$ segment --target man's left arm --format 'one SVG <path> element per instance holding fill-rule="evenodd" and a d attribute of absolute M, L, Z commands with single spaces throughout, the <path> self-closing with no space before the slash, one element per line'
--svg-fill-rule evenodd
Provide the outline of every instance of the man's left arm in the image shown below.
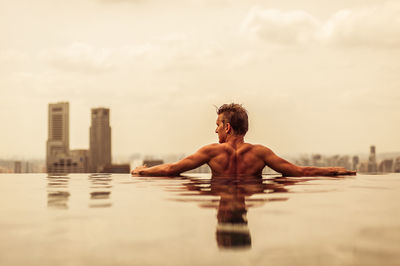
<path fill-rule="evenodd" d="M 152 167 L 148 168 L 145 166 L 140 166 L 135 168 L 131 173 L 132 175 L 143 176 L 176 176 L 183 172 L 196 168 L 208 162 L 211 158 L 211 145 L 203 147 L 193 154 L 177 162 L 173 163 L 159 165 Z"/>
<path fill-rule="evenodd" d="M 289 177 L 294 177 L 317 176 L 327 176 L 350 175 L 355 175 L 357 171 L 349 171 L 344 168 L 340 167 L 326 167 L 298 166 L 291 163 L 278 156 L 269 149 L 265 147 L 260 147 L 260 155 L 261 153 L 264 160 L 265 164 L 274 170 L 280 173 L 284 176 Z"/>

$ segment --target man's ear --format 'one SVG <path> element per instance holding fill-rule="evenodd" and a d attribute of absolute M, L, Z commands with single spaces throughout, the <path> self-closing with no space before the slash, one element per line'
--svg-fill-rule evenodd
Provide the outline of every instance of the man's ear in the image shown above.
<path fill-rule="evenodd" d="M 232 131 L 232 127 L 231 127 L 230 123 L 226 123 L 225 126 L 225 130 L 227 134 L 231 132 Z"/>

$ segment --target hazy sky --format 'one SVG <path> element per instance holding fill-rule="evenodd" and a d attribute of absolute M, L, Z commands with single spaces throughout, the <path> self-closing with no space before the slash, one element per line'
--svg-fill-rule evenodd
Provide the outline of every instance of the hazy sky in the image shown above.
<path fill-rule="evenodd" d="M 127 155 L 133 153 L 189 153 L 208 143 L 216 142 L 214 106 L 233 101 L 241 103 L 249 110 L 250 124 L 247 140 L 269 146 L 280 155 L 292 155 L 300 153 L 349 153 L 368 152 L 369 145 L 375 144 L 378 152 L 400 150 L 400 1 L 358 0 L 170 0 L 0 0 L 0 157 L 44 157 L 47 135 L 47 103 L 70 101 L 70 148 L 88 148 L 90 117 L 90 108 L 103 106 L 111 108 L 112 144 L 113 155 Z"/>

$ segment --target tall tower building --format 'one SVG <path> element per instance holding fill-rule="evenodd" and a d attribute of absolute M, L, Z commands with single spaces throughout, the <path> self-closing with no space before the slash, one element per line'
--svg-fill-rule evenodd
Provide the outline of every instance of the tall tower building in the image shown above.
<path fill-rule="evenodd" d="M 375 146 L 370 146 L 370 152 L 368 164 L 368 172 L 377 172 L 377 167 L 376 154 L 376 150 Z"/>
<path fill-rule="evenodd" d="M 69 152 L 69 102 L 60 102 L 58 103 L 49 104 L 48 109 L 48 138 L 47 142 L 46 163 L 49 172 L 53 165 L 58 161 L 60 157 L 68 156 Z"/>
<path fill-rule="evenodd" d="M 90 139 L 90 167 L 92 172 L 101 172 L 106 166 L 111 165 L 111 128 L 109 122 L 110 121 L 109 116 L 110 110 L 107 108 L 95 108 L 91 110 L 91 116 Z"/>

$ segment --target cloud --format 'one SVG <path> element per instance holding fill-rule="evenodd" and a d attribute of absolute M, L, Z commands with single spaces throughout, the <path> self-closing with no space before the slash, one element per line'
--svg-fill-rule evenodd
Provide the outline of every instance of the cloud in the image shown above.
<path fill-rule="evenodd" d="M 308 42 L 313 39 L 319 27 L 319 22 L 309 14 L 301 10 L 298 10 L 285 12 L 275 9 L 263 9 L 253 8 L 246 17 L 242 25 L 242 31 L 247 31 L 252 33 L 262 40 L 273 43 L 284 44 L 303 44 Z"/>
<path fill-rule="evenodd" d="M 105 48 L 96 48 L 87 44 L 83 43 L 74 43 L 67 47 L 49 49 L 41 52 L 40 57 L 43 58 L 52 65 L 57 68 L 63 70 L 72 72 L 76 72 L 93 73 L 103 72 L 111 70 L 115 67 L 112 61 L 113 50 Z"/>
<path fill-rule="evenodd" d="M 284 45 L 301 45 L 315 43 L 321 43 L 349 47 L 359 46 L 375 48 L 395 48 L 400 47 L 400 3 L 394 2 L 386 2 L 381 5 L 354 9 L 341 10 L 333 14 L 329 20 L 322 21 L 302 10 L 288 11 L 283 11 L 275 9 L 268 9 L 254 8 L 250 10 L 243 22 L 241 28 L 242 32 L 249 33 L 255 36 L 260 40 L 269 43 Z"/>
<path fill-rule="evenodd" d="M 197 69 L 211 66 L 223 56 L 224 52 L 223 46 L 219 43 L 214 41 L 206 42 L 200 42 L 193 40 L 189 40 L 185 42 L 170 42 L 163 48 L 165 48 L 160 56 L 162 59 L 159 65 L 159 70 L 170 71 L 183 71 Z"/>
<path fill-rule="evenodd" d="M 340 11 L 333 15 L 331 19 L 324 24 L 321 30 L 322 37 L 335 44 L 347 46 L 364 46 L 386 48 L 391 48 L 400 47 L 400 3 L 390 2 L 382 5 L 353 10 L 349 9 Z"/>
<path fill-rule="evenodd" d="M 192 69 L 203 65 L 223 54 L 223 48 L 218 42 L 212 41 L 197 41 L 190 37 L 180 34 L 171 34 L 156 38 L 148 42 L 132 45 L 127 45 L 111 48 L 100 48 L 84 43 L 72 43 L 70 46 L 53 48 L 42 51 L 39 56 L 43 60 L 54 68 L 66 72 L 79 72 L 87 74 L 92 74 L 108 72 L 123 68 L 147 70 L 159 70 L 163 71 Z"/>
<path fill-rule="evenodd" d="M 27 68 L 28 68 L 30 63 L 32 59 L 31 55 L 23 51 L 21 51 L 13 49 L 8 49 L 6 50 L 0 50 L 0 74 L 5 73 L 11 73 L 14 71 L 22 71 Z M 4 79 L 9 79 L 11 75 L 7 74 L 2 77 L 2 81 L 4 81 Z"/>
<path fill-rule="evenodd" d="M 28 56 L 24 53 L 20 51 L 16 50 L 1 50 L 0 53 L 0 61 L 6 64 L 17 62 L 22 62 L 27 60 L 28 58 Z"/>
<path fill-rule="evenodd" d="M 88 74 L 92 73 L 94 74 L 99 73 L 110 72 L 124 66 L 130 66 L 140 60 L 150 58 L 153 53 L 160 49 L 157 45 L 146 43 L 138 45 L 128 45 L 112 48 L 96 47 L 86 43 L 72 43 L 70 46 L 53 48 L 42 51 L 39 56 L 46 62 L 55 68 L 62 71 L 69 72 L 80 72 Z"/>

